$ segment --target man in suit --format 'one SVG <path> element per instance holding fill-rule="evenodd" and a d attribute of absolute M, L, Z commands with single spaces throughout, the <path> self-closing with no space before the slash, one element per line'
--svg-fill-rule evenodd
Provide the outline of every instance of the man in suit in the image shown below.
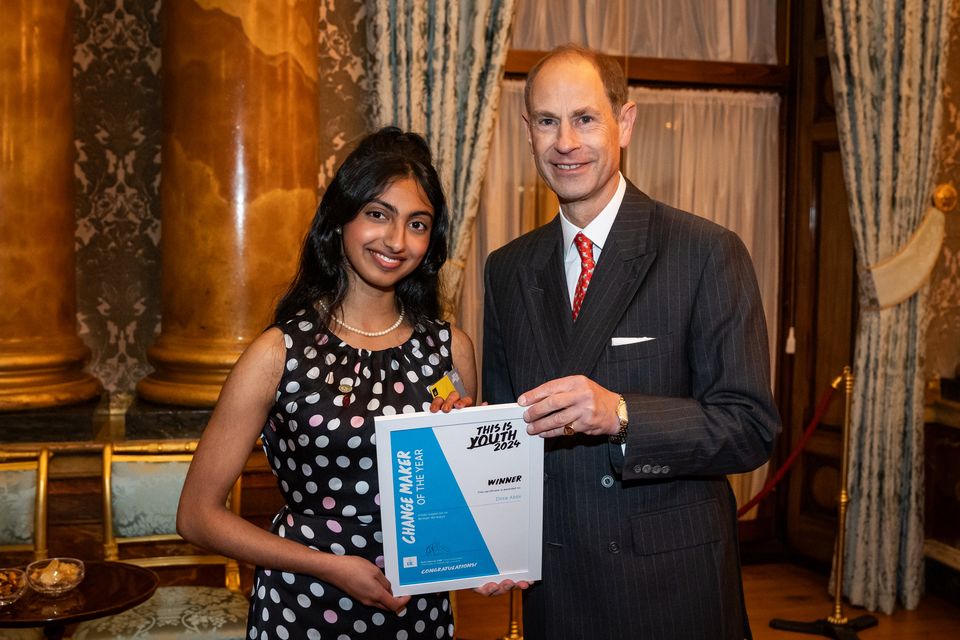
<path fill-rule="evenodd" d="M 589 50 L 568 46 L 552 51 L 529 72 L 525 94 L 528 139 L 540 173 L 560 199 L 560 216 L 491 254 L 485 269 L 483 393 L 489 403 L 518 402 L 525 407 L 529 433 L 546 438 L 542 580 L 524 592 L 525 637 L 529 640 L 738 639 L 751 636 L 742 597 L 734 497 L 724 474 L 753 470 L 768 459 L 780 424 L 770 391 L 767 340 L 759 293 L 749 256 L 737 235 L 707 221 L 648 198 L 619 173 L 621 149 L 629 144 L 637 105 L 627 101 L 625 79 L 618 64 Z"/>

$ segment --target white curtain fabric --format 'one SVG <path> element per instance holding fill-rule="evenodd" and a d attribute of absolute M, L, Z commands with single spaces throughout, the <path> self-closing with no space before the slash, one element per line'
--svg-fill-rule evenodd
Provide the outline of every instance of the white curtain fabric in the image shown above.
<path fill-rule="evenodd" d="M 567 42 L 576 42 L 611 55 L 642 57 L 776 64 L 776 2 L 772 0 L 518 0 L 511 47 L 515 49 L 546 50 Z"/>
<path fill-rule="evenodd" d="M 514 0 L 475 0 L 466 4 L 456 0 L 393 0 L 389 2 L 365 0 L 369 18 L 368 47 L 372 53 L 373 119 L 380 126 L 391 124 L 423 134 L 430 145 L 449 205 L 451 222 L 449 258 L 443 272 L 446 312 L 455 312 L 484 173 L 490 138 L 497 107 L 510 26 L 514 11 Z"/>
<path fill-rule="evenodd" d="M 661 90 L 630 88 L 630 99 L 638 103 L 638 115 L 631 144 L 624 157 L 623 174 L 650 196 L 708 218 L 740 234 L 754 259 L 771 337 L 771 354 L 776 343 L 779 271 L 779 99 L 777 95 L 749 93 Z M 556 202 L 537 174 L 521 118 L 523 110 L 523 82 L 506 80 L 503 84 L 499 114 L 494 132 L 473 245 L 467 264 L 459 322 L 474 339 L 481 353 L 482 327 L 482 267 L 488 253 L 553 216 L 557 210 Z M 761 488 L 767 473 L 766 467 L 730 478 L 739 504 L 745 502 Z"/>
<path fill-rule="evenodd" d="M 879 309 L 869 267 L 897 254 L 919 225 L 931 196 L 940 121 L 942 80 L 946 69 L 950 0 L 823 0 L 841 150 L 858 266 L 860 289 L 859 324 L 856 337 L 848 487 L 850 498 L 846 528 L 843 589 L 852 603 L 891 614 L 898 600 L 908 609 L 916 608 L 923 591 L 923 433 L 924 353 L 927 313 L 926 288 L 894 307 Z"/>

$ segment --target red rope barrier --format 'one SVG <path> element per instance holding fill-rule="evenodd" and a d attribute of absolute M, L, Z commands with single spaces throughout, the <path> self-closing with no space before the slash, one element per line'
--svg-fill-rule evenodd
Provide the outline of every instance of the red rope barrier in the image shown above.
<path fill-rule="evenodd" d="M 738 518 L 745 514 L 768 495 L 783 478 L 797 458 L 819 425 L 828 408 L 836 389 L 835 384 L 827 388 L 822 396 L 814 414 L 796 445 L 774 476 L 770 478 L 756 495 L 738 509 L 737 514 Z"/>

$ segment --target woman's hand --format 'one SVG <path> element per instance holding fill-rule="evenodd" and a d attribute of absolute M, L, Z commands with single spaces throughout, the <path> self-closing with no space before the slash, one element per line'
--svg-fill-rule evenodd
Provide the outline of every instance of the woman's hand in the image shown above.
<path fill-rule="evenodd" d="M 390 583 L 379 569 L 372 563 L 362 557 L 346 555 L 338 557 L 335 569 L 327 579 L 356 600 L 365 605 L 391 611 L 398 612 L 404 608 L 411 596 L 393 596 Z"/>
<path fill-rule="evenodd" d="M 494 596 L 501 595 L 510 591 L 515 588 L 526 589 L 531 585 L 526 581 L 515 582 L 508 579 L 498 583 L 490 582 L 474 589 L 476 593 L 486 596 Z"/>
<path fill-rule="evenodd" d="M 437 397 L 432 400 L 430 407 L 430 411 L 434 413 L 440 411 L 448 414 L 453 408 L 460 409 L 474 405 L 474 399 L 468 396 L 462 397 L 457 391 L 453 391 L 445 398 Z"/>

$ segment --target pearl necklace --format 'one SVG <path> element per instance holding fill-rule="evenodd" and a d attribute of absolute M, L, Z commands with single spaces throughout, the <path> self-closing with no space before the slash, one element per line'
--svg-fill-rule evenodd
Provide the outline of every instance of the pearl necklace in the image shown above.
<path fill-rule="evenodd" d="M 398 301 L 400 308 L 399 318 L 389 327 L 383 330 L 374 332 L 370 332 L 356 328 L 346 323 L 333 315 L 325 304 L 321 300 L 317 300 L 318 305 L 328 316 L 345 329 L 357 334 L 368 337 L 378 337 L 386 335 L 398 328 L 402 323 L 404 319 L 404 310 L 402 301 Z"/>

